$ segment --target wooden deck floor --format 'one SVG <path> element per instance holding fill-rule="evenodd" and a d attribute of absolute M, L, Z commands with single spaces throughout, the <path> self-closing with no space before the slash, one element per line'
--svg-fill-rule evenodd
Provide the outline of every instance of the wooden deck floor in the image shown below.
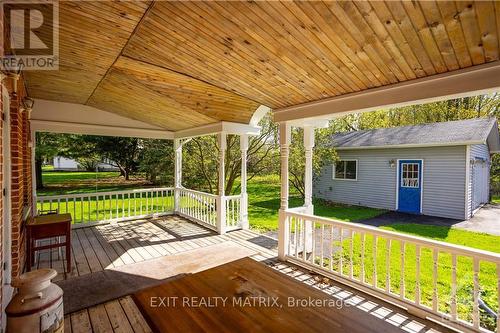
<path fill-rule="evenodd" d="M 446 331 L 441 327 L 431 322 L 416 318 L 398 308 L 323 277 L 290 264 L 277 261 L 277 240 L 246 230 L 233 231 L 225 235 L 218 235 L 211 231 L 177 216 L 169 216 L 157 219 L 96 226 L 85 228 L 74 229 L 72 236 L 73 269 L 71 273 L 65 273 L 64 252 L 56 249 L 41 251 L 37 257 L 35 268 L 45 268 L 50 267 L 60 272 L 56 280 L 67 279 L 88 274 L 110 268 L 183 252 L 229 241 L 251 249 L 257 253 L 251 257 L 255 260 L 262 261 L 277 270 L 292 277 L 362 309 L 368 314 L 389 322 L 407 332 L 429 332 Z M 150 328 L 129 296 L 73 313 L 65 317 L 65 332 L 150 332 Z"/>

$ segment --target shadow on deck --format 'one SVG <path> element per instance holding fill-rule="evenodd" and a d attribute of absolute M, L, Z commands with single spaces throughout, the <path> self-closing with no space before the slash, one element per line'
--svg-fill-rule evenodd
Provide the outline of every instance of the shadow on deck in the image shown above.
<path fill-rule="evenodd" d="M 127 265 L 131 266 L 143 262 L 171 257 L 178 261 L 189 261 L 189 254 L 198 251 L 205 251 L 214 246 L 229 243 L 251 251 L 251 258 L 264 263 L 284 274 L 288 275 L 333 297 L 344 301 L 363 310 L 367 316 L 371 315 L 395 325 L 405 332 L 443 332 L 447 330 L 437 324 L 410 315 L 404 310 L 329 279 L 288 263 L 277 261 L 277 243 L 275 239 L 246 230 L 240 230 L 221 235 L 178 216 L 169 216 L 160 218 L 74 229 L 72 235 L 73 270 L 69 273 L 65 272 L 64 252 L 56 249 L 40 251 L 37 255 L 37 259 L 34 268 L 52 268 L 60 272 L 55 281 L 74 279 L 95 278 L 98 272 L 104 277 L 112 271 L 127 270 Z M 115 299 L 68 314 L 65 318 L 65 332 L 89 332 L 94 331 L 115 332 L 150 332 L 149 328 L 130 296 L 123 296 L 118 292 Z M 186 268 L 183 274 L 193 273 Z"/>

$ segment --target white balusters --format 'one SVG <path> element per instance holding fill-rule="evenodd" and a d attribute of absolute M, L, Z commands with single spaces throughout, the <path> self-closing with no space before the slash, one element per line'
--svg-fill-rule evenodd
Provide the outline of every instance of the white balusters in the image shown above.
<path fill-rule="evenodd" d="M 405 242 L 401 240 L 400 245 L 400 261 L 401 265 L 400 274 L 400 297 L 404 299 L 405 297 Z"/>
<path fill-rule="evenodd" d="M 500 332 L 500 263 L 497 263 L 496 267 L 497 281 L 497 323 L 496 321 L 497 327 L 497 332 Z"/>
<path fill-rule="evenodd" d="M 386 276 L 385 287 L 386 293 L 390 293 L 391 291 L 391 249 L 392 243 L 390 238 L 386 238 Z"/>
<path fill-rule="evenodd" d="M 434 248 L 433 251 L 433 287 L 432 306 L 434 311 L 438 311 L 438 283 L 437 285 L 438 277 L 438 260 L 439 254 L 438 250 Z M 451 311 L 452 319 L 456 319 L 456 259 L 456 255 L 452 253 L 452 278 L 451 293 L 452 291 L 451 298 Z"/>
<path fill-rule="evenodd" d="M 107 221 L 127 219 L 139 216 L 146 217 L 154 214 L 173 213 L 173 208 L 172 201 L 174 193 L 172 188 L 164 188 L 160 189 L 146 189 L 111 192 L 103 192 L 87 194 L 78 194 L 54 196 L 43 196 L 37 197 L 37 210 L 40 212 L 57 209 L 61 213 L 71 213 L 73 218 L 74 225 Z M 158 203 L 155 210 L 154 200 L 166 200 L 170 204 L 164 205 L 160 211 Z M 144 195 L 148 198 L 146 203 Z M 144 212 L 149 212 L 145 215 L 142 215 Z M 149 207 L 150 204 L 154 206 Z"/>
<path fill-rule="evenodd" d="M 342 275 L 343 275 L 343 229 L 341 226 L 339 229 L 339 255 L 340 253 L 339 260 L 339 274 Z M 331 226 L 331 236 L 332 238 L 331 243 L 333 243 L 333 226 Z"/>
<path fill-rule="evenodd" d="M 373 238 L 373 250 L 372 248 L 373 256 L 373 270 L 372 285 L 375 289 L 377 286 L 377 238 L 376 234 Z"/>
<path fill-rule="evenodd" d="M 449 323 L 458 327 L 465 327 L 475 330 L 482 330 L 489 324 L 481 322 L 479 301 L 481 296 L 480 263 L 485 261 L 496 266 L 495 276 L 500 310 L 500 254 L 460 246 L 358 224 L 333 220 L 304 213 L 298 208 L 284 210 L 284 217 L 289 224 L 286 259 L 292 260 L 298 264 L 310 269 L 320 271 L 327 275 L 335 275 L 349 280 L 354 286 L 358 284 L 364 288 L 369 288 L 383 297 L 403 306 L 410 306 L 414 309 L 423 310 L 422 314 L 432 317 L 437 320 L 450 319 Z M 458 285 L 472 286 L 471 294 L 473 302 L 471 308 L 468 312 L 457 304 Z M 442 288 L 449 288 L 449 292 L 442 296 L 438 295 L 438 286 L 443 285 L 438 276 L 440 263 L 444 259 L 444 268 L 451 268 L 451 286 L 444 284 Z M 378 245 L 385 240 L 385 276 L 381 276 L 378 254 Z M 391 291 L 391 271 L 394 277 L 399 275 L 399 289 Z M 398 242 L 399 262 L 391 259 L 394 242 Z M 458 266 L 468 260 L 472 263 L 472 269 Z M 373 271 L 367 271 L 367 260 L 373 260 Z M 378 286 L 379 279 L 385 279 L 385 289 Z M 428 277 L 423 274 L 428 271 L 433 275 Z M 451 260 L 451 267 L 446 264 L 446 260 Z M 312 226 L 312 232 L 308 231 L 308 226 Z M 311 250 L 309 240 L 314 244 Z M 459 261 L 458 257 L 466 259 Z M 374 275 L 368 277 L 369 272 Z M 458 311 L 464 316 L 459 316 Z M 372 237 L 373 243 L 369 242 Z"/>
<path fill-rule="evenodd" d="M 479 261 L 476 257 L 473 260 L 473 314 L 472 312 L 473 324 L 474 328 L 478 329 L 479 327 L 479 296 L 480 298 L 479 291 L 480 293 L 479 286 Z"/>
<path fill-rule="evenodd" d="M 363 283 L 365 283 L 365 238 L 365 233 L 361 233 L 360 237 L 361 239 L 361 268 L 360 281 Z"/>
<path fill-rule="evenodd" d="M 421 292 L 420 283 L 420 262 L 421 250 L 420 245 L 416 244 L 416 267 L 415 296 L 415 302 L 418 306 L 420 303 Z"/>

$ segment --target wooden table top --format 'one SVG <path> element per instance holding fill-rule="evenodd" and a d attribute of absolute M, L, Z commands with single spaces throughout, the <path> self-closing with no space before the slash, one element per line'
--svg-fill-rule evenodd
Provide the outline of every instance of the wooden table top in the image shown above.
<path fill-rule="evenodd" d="M 67 213 L 63 213 L 65 214 L 50 214 L 37 216 L 30 220 L 27 224 L 28 226 L 39 225 L 54 224 L 58 223 L 71 222 L 72 219 L 71 214 Z"/>
<path fill-rule="evenodd" d="M 398 328 L 339 300 L 249 258 L 244 258 L 154 287 L 143 290 L 133 295 L 134 300 L 154 331 L 159 332 L 325 332 L 402 332 Z"/>

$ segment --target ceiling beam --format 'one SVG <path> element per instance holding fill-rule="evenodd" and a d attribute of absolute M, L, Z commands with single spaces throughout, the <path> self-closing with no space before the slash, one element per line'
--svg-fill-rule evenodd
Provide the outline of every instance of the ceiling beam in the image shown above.
<path fill-rule="evenodd" d="M 486 64 L 475 66 L 469 68 L 385 86 L 302 104 L 274 110 L 274 121 L 279 122 L 311 118 L 333 118 L 352 113 L 371 111 L 379 109 L 405 106 L 432 102 L 449 99 L 489 93 L 500 91 L 500 60 Z"/>
<path fill-rule="evenodd" d="M 60 133 L 73 134 L 120 137 L 128 137 L 148 139 L 173 139 L 174 135 L 173 132 L 162 130 L 133 128 L 114 126 L 110 126 L 91 124 L 51 121 L 37 120 L 30 120 L 31 129 L 36 132 L 43 132 Z"/>
<path fill-rule="evenodd" d="M 176 139 L 196 137 L 215 134 L 223 132 L 227 134 L 242 135 L 242 134 L 251 135 L 256 135 L 260 134 L 261 127 L 244 124 L 229 122 L 219 122 L 194 128 L 177 131 L 175 133 L 175 137 Z"/>

